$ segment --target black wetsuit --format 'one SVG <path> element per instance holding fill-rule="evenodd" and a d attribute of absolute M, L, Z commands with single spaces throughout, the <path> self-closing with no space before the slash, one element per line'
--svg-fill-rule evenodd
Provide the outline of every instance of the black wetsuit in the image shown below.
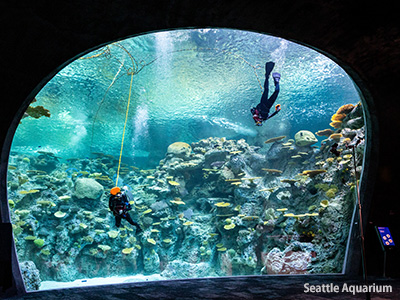
<path fill-rule="evenodd" d="M 121 222 L 121 220 L 124 219 L 128 221 L 131 225 L 134 225 L 137 229 L 137 231 L 141 231 L 139 224 L 133 221 L 128 212 L 128 211 L 132 209 L 132 208 L 127 198 L 126 194 L 123 192 L 116 195 L 111 195 L 109 199 L 109 208 L 113 213 L 115 217 L 116 226 L 120 228 Z"/>
<path fill-rule="evenodd" d="M 270 108 L 272 107 L 278 96 L 280 88 L 279 85 L 279 81 L 274 81 L 275 86 L 275 90 L 272 95 L 268 98 L 269 88 L 269 77 L 272 71 L 275 64 L 272 62 L 267 62 L 266 65 L 266 70 L 264 86 L 264 90 L 261 99 L 260 103 L 256 106 L 256 109 L 261 117 L 263 121 L 264 121 L 272 117 L 279 112 L 277 111 L 276 111 L 270 115 L 269 114 Z"/>

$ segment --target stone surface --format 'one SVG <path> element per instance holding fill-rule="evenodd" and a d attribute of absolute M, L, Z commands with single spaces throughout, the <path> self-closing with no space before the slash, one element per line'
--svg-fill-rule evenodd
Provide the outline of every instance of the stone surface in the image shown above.
<path fill-rule="evenodd" d="M 167 154 L 169 154 L 175 157 L 186 158 L 190 155 L 191 151 L 191 147 L 189 144 L 182 142 L 176 142 L 168 146 L 167 150 Z"/>
<path fill-rule="evenodd" d="M 305 130 L 300 130 L 302 131 L 297 132 L 295 136 L 296 145 L 301 147 L 305 146 L 309 146 L 314 144 L 318 142 L 318 141 L 313 133 L 309 131 Z"/>
<path fill-rule="evenodd" d="M 41 281 L 40 276 L 39 270 L 36 267 L 35 263 L 32 261 L 25 261 L 20 263 L 20 267 L 22 275 L 24 279 L 25 285 L 27 291 L 34 291 L 39 289 Z"/>
<path fill-rule="evenodd" d="M 306 274 L 309 266 L 311 262 L 311 254 L 307 252 L 301 251 L 281 251 L 277 248 L 274 248 L 267 254 L 265 264 L 267 274 Z"/>
<path fill-rule="evenodd" d="M 75 183 L 75 187 L 74 196 L 79 199 L 88 199 L 95 200 L 99 199 L 104 191 L 104 187 L 95 180 L 90 178 L 78 178 Z"/>

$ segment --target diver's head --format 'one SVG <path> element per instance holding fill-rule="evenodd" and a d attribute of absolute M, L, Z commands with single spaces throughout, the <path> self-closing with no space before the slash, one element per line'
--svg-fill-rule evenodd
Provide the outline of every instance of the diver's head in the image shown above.
<path fill-rule="evenodd" d="M 115 195 L 121 192 L 121 189 L 118 187 L 114 187 L 110 190 L 110 194 Z"/>
<path fill-rule="evenodd" d="M 254 121 L 257 123 L 254 125 L 258 126 L 262 126 L 262 122 L 260 121 Z"/>

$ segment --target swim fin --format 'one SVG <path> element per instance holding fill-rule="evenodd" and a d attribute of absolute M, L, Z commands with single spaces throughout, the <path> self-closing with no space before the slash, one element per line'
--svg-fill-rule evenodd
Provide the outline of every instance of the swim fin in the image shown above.
<path fill-rule="evenodd" d="M 281 77 L 280 73 L 274 72 L 273 74 L 272 72 L 272 76 L 274 80 L 275 85 L 276 84 L 278 84 Z"/>
<path fill-rule="evenodd" d="M 268 78 L 273 69 L 275 65 L 275 63 L 271 61 L 272 62 L 267 62 L 265 66 L 266 74 L 265 73 L 266 78 Z"/>

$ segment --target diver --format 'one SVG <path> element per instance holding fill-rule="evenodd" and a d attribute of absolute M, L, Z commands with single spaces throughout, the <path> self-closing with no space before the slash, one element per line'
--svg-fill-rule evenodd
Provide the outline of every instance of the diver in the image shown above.
<path fill-rule="evenodd" d="M 140 233 L 142 230 L 139 225 L 139 224 L 133 221 L 128 212 L 132 207 L 129 201 L 128 197 L 130 193 L 127 189 L 123 191 L 118 187 L 114 187 L 110 190 L 109 207 L 115 217 L 115 222 L 116 227 L 120 227 L 122 218 L 128 221 L 132 225 L 136 226 L 136 234 Z M 127 192 L 129 193 L 127 197 Z"/>
<path fill-rule="evenodd" d="M 277 98 L 279 93 L 280 88 L 279 86 L 279 82 L 281 75 L 275 72 L 271 74 L 274 80 L 275 90 L 272 95 L 268 99 L 269 87 L 269 77 L 275 65 L 275 62 L 267 62 L 265 67 L 266 71 L 265 75 L 264 90 L 261 99 L 260 103 L 255 107 L 251 108 L 251 112 L 254 120 L 257 126 L 262 126 L 262 122 L 263 122 L 270 118 L 274 116 L 279 112 L 281 108 L 280 104 L 275 105 L 275 110 L 270 116 L 269 113 L 270 110 Z"/>

